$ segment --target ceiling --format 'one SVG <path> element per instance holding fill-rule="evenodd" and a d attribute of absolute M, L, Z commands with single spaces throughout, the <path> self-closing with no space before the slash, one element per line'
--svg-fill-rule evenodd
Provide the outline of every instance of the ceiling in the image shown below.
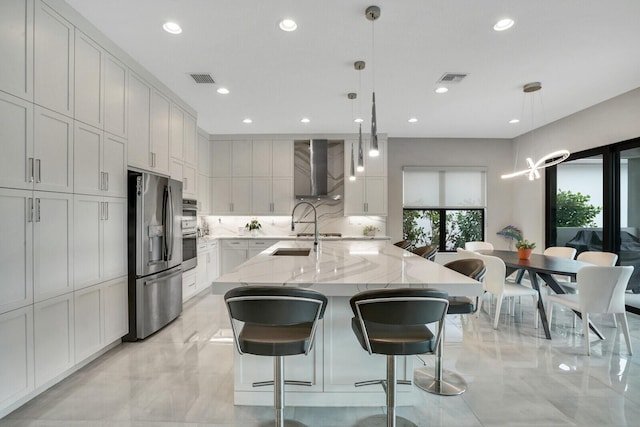
<path fill-rule="evenodd" d="M 378 132 L 398 137 L 512 138 L 640 86 L 640 0 L 539 0 L 437 0 L 268 0 L 65 0 L 198 112 L 198 125 L 210 134 L 305 133 L 357 133 L 356 115 L 364 116 L 363 132 L 369 132 L 372 86 L 376 90 Z M 469 74 L 462 82 L 447 85 L 450 90 L 444 94 L 435 94 L 438 79 L 446 72 Z M 539 80 L 543 86 L 534 110 L 522 91 L 523 84 Z M 493 31 L 493 24 L 505 16 L 515 19 L 515 26 L 504 32 Z M 298 23 L 297 31 L 286 33 L 277 28 L 280 19 L 291 17 Z M 162 24 L 169 19 L 182 25 L 182 35 L 171 35 L 162 30 Z M 374 4 L 381 8 L 381 16 L 374 24 L 365 18 L 365 8 Z M 210 73 L 216 84 L 195 84 L 189 73 Z M 357 60 L 367 61 L 365 71 L 356 71 L 352 64 Z M 227 96 L 215 92 L 221 85 L 231 90 Z M 347 99 L 348 92 L 358 92 L 356 101 Z M 524 116 L 519 124 L 508 124 L 510 119 Z M 310 123 L 302 124 L 300 118 L 309 117 Z M 410 117 L 418 118 L 418 123 L 408 123 Z M 254 121 L 250 125 L 242 122 L 247 117 Z"/>

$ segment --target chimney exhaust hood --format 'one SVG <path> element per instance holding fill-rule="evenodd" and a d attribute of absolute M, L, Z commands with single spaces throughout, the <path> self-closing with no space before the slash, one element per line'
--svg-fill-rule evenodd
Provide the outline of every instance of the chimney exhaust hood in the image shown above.
<path fill-rule="evenodd" d="M 294 150 L 294 182 L 295 198 L 298 200 L 313 200 L 328 199 L 339 200 L 341 195 L 329 195 L 328 182 L 329 175 L 328 168 L 328 159 L 329 141 L 326 139 L 314 139 L 309 141 L 295 141 Z"/>

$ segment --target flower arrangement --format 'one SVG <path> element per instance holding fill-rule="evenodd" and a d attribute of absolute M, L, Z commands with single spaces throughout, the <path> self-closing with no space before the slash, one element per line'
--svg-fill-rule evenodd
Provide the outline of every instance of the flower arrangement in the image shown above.
<path fill-rule="evenodd" d="M 363 235 L 368 236 L 375 236 L 375 233 L 380 229 L 372 225 L 368 225 L 363 227 Z"/>
<path fill-rule="evenodd" d="M 515 245 L 517 249 L 533 249 L 536 247 L 536 243 L 534 242 L 530 242 L 527 240 L 519 240 Z"/>
<path fill-rule="evenodd" d="M 254 218 L 250 222 L 245 225 L 245 229 L 252 231 L 261 229 L 262 227 L 258 220 Z"/>

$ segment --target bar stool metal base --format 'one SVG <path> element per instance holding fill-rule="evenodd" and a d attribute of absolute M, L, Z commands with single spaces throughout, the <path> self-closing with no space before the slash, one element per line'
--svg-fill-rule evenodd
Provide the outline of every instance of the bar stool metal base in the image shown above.
<path fill-rule="evenodd" d="M 308 427 L 307 425 L 297 421 L 288 419 L 284 419 L 284 427 Z M 265 421 L 260 423 L 258 427 L 274 427 L 274 421 L 272 420 L 270 421 Z"/>
<path fill-rule="evenodd" d="M 358 427 L 388 427 L 388 422 L 387 415 L 382 414 L 378 415 L 371 416 L 359 421 L 357 424 Z M 394 427 L 417 427 L 417 425 L 409 420 L 402 417 L 396 416 Z"/>
<path fill-rule="evenodd" d="M 421 389 L 430 393 L 445 396 L 455 396 L 464 393 L 467 389 L 467 383 L 462 377 L 454 372 L 448 371 L 443 371 L 443 379 L 437 380 L 433 372 L 430 371 L 425 368 L 420 368 L 415 370 L 414 371 L 414 384 Z"/>

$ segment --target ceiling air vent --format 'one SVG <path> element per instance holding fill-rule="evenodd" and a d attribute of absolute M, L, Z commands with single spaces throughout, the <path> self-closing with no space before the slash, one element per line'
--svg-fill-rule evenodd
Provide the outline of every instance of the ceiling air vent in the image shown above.
<path fill-rule="evenodd" d="M 464 73 L 444 73 L 438 81 L 438 83 L 444 83 L 448 84 L 457 83 L 461 82 L 468 74 Z"/>
<path fill-rule="evenodd" d="M 196 83 L 201 84 L 214 84 L 215 82 L 210 73 L 191 73 L 190 76 L 194 79 Z"/>

